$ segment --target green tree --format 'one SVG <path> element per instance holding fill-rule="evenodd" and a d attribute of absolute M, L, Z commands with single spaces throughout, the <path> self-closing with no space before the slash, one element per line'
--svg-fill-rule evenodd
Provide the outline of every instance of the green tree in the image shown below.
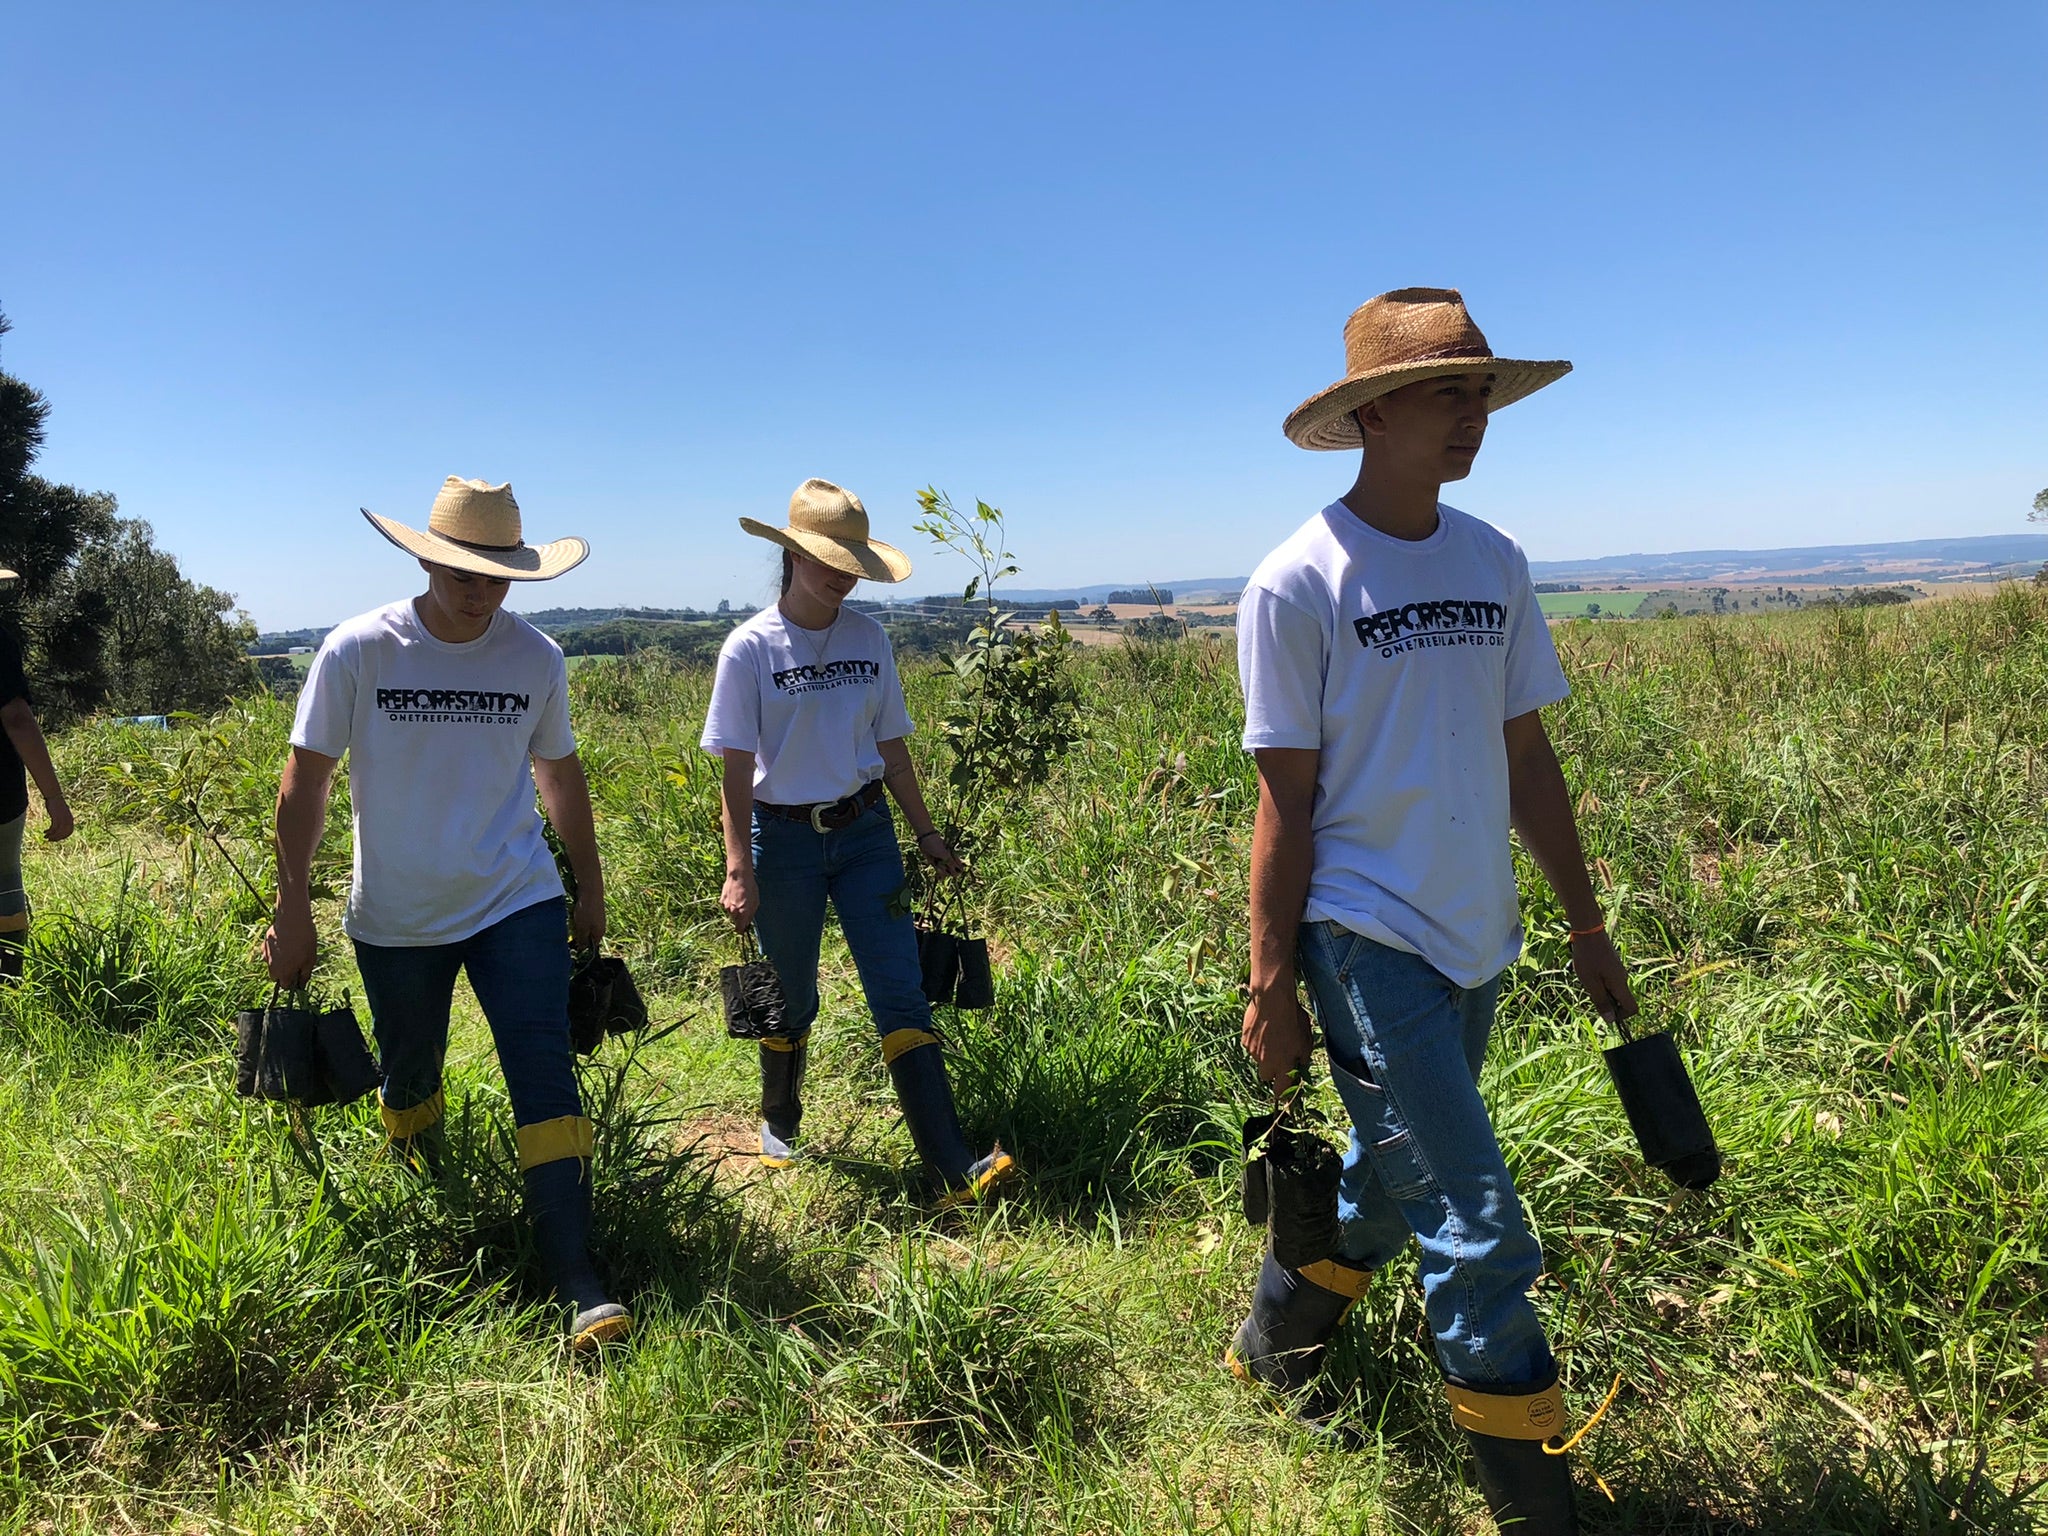
<path fill-rule="evenodd" d="M 87 545 L 56 595 L 74 594 L 82 604 L 97 598 L 110 609 L 101 656 L 109 680 L 104 704 L 116 713 L 165 714 L 182 710 L 210 713 L 235 695 L 261 685 L 246 649 L 256 633 L 246 616 L 235 612 L 233 596 L 186 579 L 173 555 L 156 547 L 148 523 L 116 518 L 112 536 Z"/>
<path fill-rule="evenodd" d="M 2034 497 L 2028 519 L 2035 521 L 2048 521 L 2048 488 L 2044 488 Z"/>
<path fill-rule="evenodd" d="M 113 497 L 58 484 L 32 472 L 44 442 L 50 406 L 43 395 L 21 379 L 0 370 L 0 563 L 20 576 L 6 619 L 19 633 L 44 713 L 60 719 L 96 706 L 104 696 L 105 676 L 100 641 L 111 613 L 103 595 L 95 593 L 55 594 L 82 549 L 91 541 L 110 536 L 116 519 Z M 12 328 L 0 312 L 0 337 Z"/>
<path fill-rule="evenodd" d="M 57 723 L 105 707 L 135 714 L 214 709 L 258 681 L 242 652 L 255 633 L 243 618 L 226 618 L 233 598 L 185 579 L 172 556 L 155 548 L 148 524 L 119 518 L 115 497 L 55 483 L 31 472 L 45 440 L 50 405 L 39 390 L 0 371 L 0 563 L 21 577 L 6 619 L 19 631 L 40 714 Z M 0 313 L 0 336 L 12 328 Z"/>

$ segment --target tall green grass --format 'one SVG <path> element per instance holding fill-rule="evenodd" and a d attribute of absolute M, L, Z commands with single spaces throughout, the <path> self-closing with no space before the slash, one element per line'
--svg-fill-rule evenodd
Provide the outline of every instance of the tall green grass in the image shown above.
<path fill-rule="evenodd" d="M 32 984 L 0 997 L 0 1505 L 37 1530 L 1345 1531 L 1481 1528 L 1444 1415 L 1410 1262 L 1377 1277 L 1334 1352 L 1338 1432 L 1313 1435 L 1243 1392 L 1217 1363 L 1248 1290 L 1259 1238 L 1234 1214 L 1236 1121 L 1259 1097 L 1238 1047 L 1251 779 L 1230 652 L 1201 636 L 1089 654 L 1084 741 L 981 853 L 971 902 L 998 955 L 998 1007 L 941 1016 L 964 1118 L 1033 1171 L 1020 1196 L 990 1213 L 925 1210 L 846 956 L 830 944 L 806 1135 L 821 1156 L 769 1178 L 748 1159 L 754 1062 L 715 1025 L 711 971 L 722 958 L 715 767 L 695 749 L 708 678 L 659 660 L 592 661 L 571 684 L 598 802 L 616 932 L 666 1025 L 629 1054 L 609 1043 L 583 1082 L 600 1122 L 598 1217 L 607 1265 L 642 1319 L 638 1345 L 591 1365 L 564 1358 L 526 1247 L 508 1113 L 472 1003 L 462 1002 L 452 1056 L 448 1158 L 430 1179 L 396 1166 L 366 1105 L 298 1123 L 230 1096 L 224 1019 L 260 988 L 248 951 L 259 918 L 207 844 L 195 850 L 134 789 L 183 774 L 247 822 L 283 746 L 282 714 L 262 708 L 168 737 L 90 727 L 57 744 L 70 779 L 105 784 L 82 848 L 36 852 Z M 1525 867 L 1526 953 L 1510 975 L 1484 1086 L 1550 1263 L 1538 1289 L 1579 1415 L 1620 1382 L 1613 1408 L 1581 1449 L 1581 1496 L 1593 1531 L 2030 1532 L 2048 1515 L 2048 1395 L 2036 1351 L 2048 1347 L 2048 1034 L 2048 603 L 2018 587 L 1992 597 L 1898 609 L 1556 630 L 1575 694 L 1551 714 L 1603 895 L 1651 1020 L 1678 1032 L 1727 1157 L 1714 1192 L 1683 1196 L 1642 1165 L 1596 1054 L 1611 1039 L 1577 1001 L 1557 906 Z M 913 714 L 935 719 L 945 677 L 909 668 Z M 351 986 L 346 946 L 331 946 L 326 984 Z"/>

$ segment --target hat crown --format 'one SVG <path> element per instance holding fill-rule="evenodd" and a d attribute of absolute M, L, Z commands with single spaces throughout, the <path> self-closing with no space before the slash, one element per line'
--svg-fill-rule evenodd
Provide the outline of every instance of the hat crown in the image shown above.
<path fill-rule="evenodd" d="M 523 545 L 521 514 L 509 482 L 494 486 L 484 481 L 449 475 L 433 503 L 428 525 L 430 532 L 463 544 L 498 550 L 517 549 Z"/>
<path fill-rule="evenodd" d="M 839 540 L 866 542 L 870 540 L 870 525 L 864 506 L 857 496 L 832 482 L 812 477 L 798 487 L 791 497 L 789 515 L 791 528 Z"/>
<path fill-rule="evenodd" d="M 1388 368 L 1452 358 L 1493 356 L 1489 344 L 1466 310 L 1461 294 L 1456 289 L 1406 288 L 1387 292 L 1367 301 L 1350 315 L 1344 330 L 1348 375 L 1355 376 Z"/>

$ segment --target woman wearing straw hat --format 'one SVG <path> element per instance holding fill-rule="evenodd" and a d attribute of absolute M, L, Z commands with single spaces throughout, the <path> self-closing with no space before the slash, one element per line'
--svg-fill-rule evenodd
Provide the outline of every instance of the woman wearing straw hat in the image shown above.
<path fill-rule="evenodd" d="M 1577 835 L 1569 793 L 1538 712 L 1568 694 L 1519 546 L 1492 527 L 1438 501 L 1442 485 L 1469 475 L 1492 413 L 1563 376 L 1570 364 L 1496 357 L 1454 290 L 1400 289 L 1368 301 L 1346 323 L 1347 375 L 1297 408 L 1284 425 L 1290 440 L 1310 450 L 1364 449 L 1356 483 L 1270 554 L 1248 584 L 1239 609 L 1240 669 L 1259 784 L 1251 869 L 1251 993 L 1243 1039 L 1266 1081 L 1282 1087 L 1309 1060 L 1310 1026 L 1297 996 L 1297 966 L 1314 996 L 1335 1084 L 1353 1123 L 1338 1194 L 1338 1252 L 1297 1270 L 1268 1253 L 1230 1358 L 1240 1372 L 1283 1391 L 1307 1387 L 1339 1322 L 1375 1270 L 1418 1239 L 1424 1296 L 1455 1423 L 1466 1433 L 1494 1519 L 1527 1536 L 1576 1530 L 1556 1364 L 1529 1292 L 1543 1264 L 1476 1085 L 1502 974 L 1521 948 L 1510 826 L 1558 894 L 1568 918 L 1577 977 L 1604 1018 L 1635 1013 L 1624 965 L 1607 937 Z"/>
<path fill-rule="evenodd" d="M 943 876 L 959 875 L 962 866 L 933 824 L 903 740 L 912 730 L 887 632 L 874 618 L 843 606 L 859 580 L 899 583 L 912 569 L 904 553 L 871 537 L 867 513 L 857 497 L 830 482 L 810 478 L 791 497 L 788 525 L 778 528 L 742 517 L 742 529 L 783 548 L 779 601 L 733 630 L 721 650 L 702 745 L 723 758 L 723 824 L 728 869 L 720 904 L 740 931 L 753 927 L 785 990 L 787 1034 L 761 1042 L 763 1162 L 779 1168 L 795 1157 L 808 1033 L 818 1013 L 817 967 L 826 903 L 830 900 L 852 954 L 914 1144 L 946 1203 L 974 1199 L 1015 1173 L 1015 1163 L 999 1148 L 977 1158 L 964 1139 L 924 991 L 912 919 L 897 904 L 906 878 L 884 787 L 902 808 L 921 855 Z"/>
<path fill-rule="evenodd" d="M 585 560 L 589 547 L 577 537 L 529 547 L 510 486 L 448 477 L 422 531 L 366 511 L 370 523 L 426 570 L 427 591 L 337 626 L 316 654 L 301 693 L 277 807 L 278 900 L 263 951 L 278 985 L 304 986 L 316 957 L 308 879 L 337 761 L 348 752 L 356 863 L 344 926 L 353 941 L 382 1062 L 381 1113 L 390 1139 L 414 1166 L 434 1166 L 443 1102 L 442 1075 L 455 977 L 465 970 L 491 1029 L 516 1121 L 516 1141 L 537 1250 L 552 1287 L 570 1312 L 569 1343 L 578 1350 L 625 1336 L 632 1320 L 607 1294 L 588 1253 L 593 1135 L 573 1073 L 568 1014 L 572 947 L 595 947 L 605 932 L 605 899 L 589 795 L 569 720 L 565 660 L 552 640 L 502 607 L 512 581 L 549 581 Z M 536 787 L 577 881 L 572 912 L 535 807 Z"/>

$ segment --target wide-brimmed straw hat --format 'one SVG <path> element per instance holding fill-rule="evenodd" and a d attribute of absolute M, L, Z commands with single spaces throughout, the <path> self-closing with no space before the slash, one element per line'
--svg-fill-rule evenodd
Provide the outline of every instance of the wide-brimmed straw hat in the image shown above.
<path fill-rule="evenodd" d="M 1459 373 L 1484 372 L 1494 375 L 1489 407 L 1495 410 L 1522 398 L 1571 371 L 1567 361 L 1530 361 L 1497 357 L 1468 313 L 1458 290 L 1409 287 L 1388 292 L 1367 301 L 1352 313 L 1345 326 L 1346 376 L 1302 403 L 1285 419 L 1284 432 L 1302 449 L 1331 450 L 1362 447 L 1362 433 L 1352 413 L 1369 401 L 1413 382 Z"/>
<path fill-rule="evenodd" d="M 824 479 L 810 478 L 791 495 L 788 527 L 776 528 L 745 516 L 738 520 L 744 531 L 815 559 L 835 569 L 880 583 L 897 583 L 911 575 L 912 563 L 902 551 L 870 536 L 868 516 L 858 496 Z"/>
<path fill-rule="evenodd" d="M 572 536 L 534 547 L 523 542 L 520 511 L 509 483 L 499 485 L 450 475 L 434 501 L 425 532 L 361 509 L 366 519 L 391 542 L 419 558 L 460 571 L 518 581 L 550 580 L 567 572 L 586 559 L 590 548 L 585 540 Z"/>

